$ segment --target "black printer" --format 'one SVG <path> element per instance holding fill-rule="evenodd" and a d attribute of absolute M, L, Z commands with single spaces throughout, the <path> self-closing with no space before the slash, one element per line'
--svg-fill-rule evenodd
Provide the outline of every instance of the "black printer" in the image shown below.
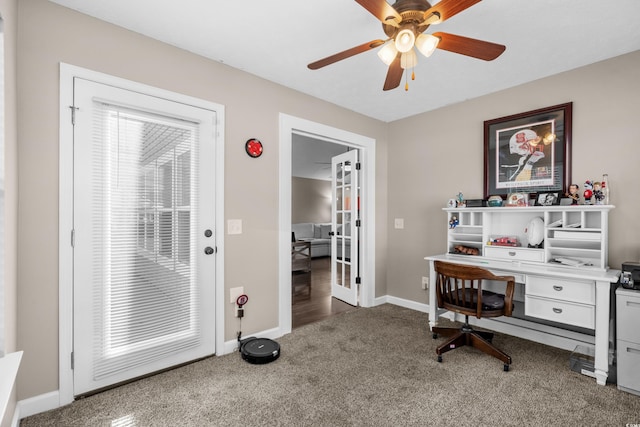
<path fill-rule="evenodd" d="M 620 283 L 623 288 L 640 290 L 640 262 L 624 262 L 622 265 L 622 273 L 620 277 Z"/>

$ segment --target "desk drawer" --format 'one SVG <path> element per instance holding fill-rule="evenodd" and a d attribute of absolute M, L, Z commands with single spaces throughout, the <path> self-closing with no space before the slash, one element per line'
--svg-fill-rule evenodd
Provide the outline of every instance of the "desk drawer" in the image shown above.
<path fill-rule="evenodd" d="M 551 277 L 544 277 L 528 275 L 525 290 L 526 294 L 536 296 L 577 303 L 595 305 L 595 286 L 594 282 L 569 280 L 563 278 Z"/>
<path fill-rule="evenodd" d="M 624 340 L 640 345 L 640 328 L 638 327 L 640 323 L 640 295 L 636 296 L 629 296 L 617 290 L 616 295 L 617 329 L 617 339 Z M 636 291 L 626 291 L 629 293 Z"/>
<path fill-rule="evenodd" d="M 484 246 L 484 256 L 491 258 L 504 260 L 523 261 L 544 262 L 544 251 L 539 249 L 532 249 L 511 247 Z"/>
<path fill-rule="evenodd" d="M 617 375 L 617 382 L 618 388 L 640 395 L 640 370 L 636 368 L 640 365 L 640 344 L 630 343 L 623 340 L 617 340 L 617 356 L 618 354 L 617 367 L 618 370 Z"/>
<path fill-rule="evenodd" d="M 525 295 L 525 315 L 551 321 L 589 329 L 595 329 L 595 306 L 568 302 L 564 301 Z"/>

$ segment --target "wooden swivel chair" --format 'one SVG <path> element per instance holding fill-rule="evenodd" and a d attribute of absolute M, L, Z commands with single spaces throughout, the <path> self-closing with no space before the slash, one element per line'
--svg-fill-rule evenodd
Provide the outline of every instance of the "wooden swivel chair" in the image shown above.
<path fill-rule="evenodd" d="M 432 327 L 433 339 L 437 338 L 438 334 L 451 338 L 437 348 L 438 362 L 442 362 L 442 354 L 446 352 L 465 345 L 472 346 L 504 362 L 504 370 L 508 372 L 511 362 L 511 357 L 492 345 L 493 333 L 473 330 L 468 323 L 469 316 L 475 316 L 479 318 L 487 318 L 503 316 L 511 316 L 513 308 L 513 299 L 515 284 L 514 276 L 497 276 L 485 269 L 478 267 L 454 264 L 435 260 L 437 307 L 465 315 L 465 323 L 460 329 Z M 504 295 L 496 293 L 483 289 L 483 282 L 488 280 L 495 282 L 505 282 L 505 290 Z"/>

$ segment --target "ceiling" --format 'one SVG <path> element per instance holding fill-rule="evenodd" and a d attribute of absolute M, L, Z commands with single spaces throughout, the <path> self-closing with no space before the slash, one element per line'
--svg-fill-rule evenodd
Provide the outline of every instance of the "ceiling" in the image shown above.
<path fill-rule="evenodd" d="M 386 92 L 382 90 L 388 68 L 378 59 L 375 49 L 314 71 L 307 69 L 308 63 L 375 39 L 386 39 L 381 23 L 354 0 L 325 0 L 312 2 L 301 0 L 162 0 L 50 0 L 57 3 L 282 85 L 385 122 L 393 121 L 487 94 L 640 49 L 640 0 L 484 0 L 441 24 L 428 28 L 427 33 L 441 31 L 506 45 L 506 51 L 494 61 L 487 62 L 440 50 L 428 58 L 419 57 L 414 81 L 409 80 L 409 91 L 404 91 L 404 78 L 399 88 Z"/>
<path fill-rule="evenodd" d="M 331 164 L 331 158 L 348 151 L 348 147 L 344 145 L 329 142 L 294 133 L 292 136 L 292 176 L 297 177 L 320 180 L 330 180 L 332 175 Z"/>

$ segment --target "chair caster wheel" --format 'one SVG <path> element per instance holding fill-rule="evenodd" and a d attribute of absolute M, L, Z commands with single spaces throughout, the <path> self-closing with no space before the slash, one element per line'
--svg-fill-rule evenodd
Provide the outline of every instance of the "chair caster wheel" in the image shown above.
<path fill-rule="evenodd" d="M 432 336 L 433 339 L 437 339 L 437 337 L 438 337 L 436 333 L 433 333 Z"/>
<path fill-rule="evenodd" d="M 509 371 L 509 366 L 508 364 L 504 364 L 504 371 L 507 372 Z"/>
<path fill-rule="evenodd" d="M 440 364 L 442 361 L 442 356 L 440 355 L 438 355 L 437 360 Z"/>

